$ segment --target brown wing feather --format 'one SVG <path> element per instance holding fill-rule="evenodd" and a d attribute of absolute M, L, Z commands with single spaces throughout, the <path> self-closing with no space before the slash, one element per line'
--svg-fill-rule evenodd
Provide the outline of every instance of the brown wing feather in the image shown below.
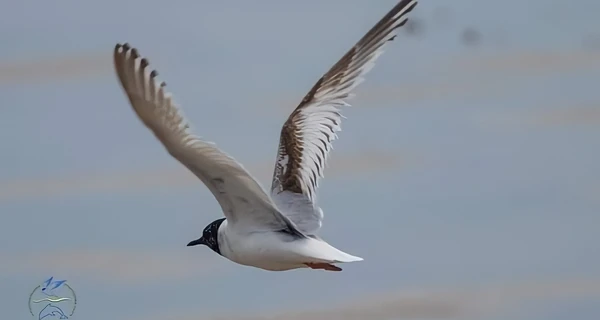
<path fill-rule="evenodd" d="M 275 195 L 283 191 L 303 194 L 312 200 L 315 190 L 318 186 L 318 179 L 323 176 L 323 171 L 332 142 L 338 137 L 335 132 L 341 130 L 340 124 L 343 117 L 339 111 L 339 107 L 349 106 L 344 100 L 351 97 L 351 92 L 362 80 L 362 76 L 368 72 L 382 51 L 383 46 L 389 41 L 394 39 L 396 35 L 395 30 L 406 23 L 407 19 L 406 15 L 417 5 L 417 0 L 402 0 L 393 8 L 352 47 L 328 72 L 323 75 L 305 96 L 284 124 L 281 131 L 279 147 L 272 185 L 272 194 Z"/>

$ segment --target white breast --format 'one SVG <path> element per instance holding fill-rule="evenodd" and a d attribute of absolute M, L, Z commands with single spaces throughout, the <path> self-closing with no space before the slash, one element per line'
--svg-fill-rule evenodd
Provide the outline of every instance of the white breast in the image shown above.
<path fill-rule="evenodd" d="M 275 271 L 280 271 L 307 267 L 305 263 L 315 263 L 324 262 L 329 263 L 358 261 L 363 259 L 346 254 L 323 241 L 310 238 L 291 241 L 283 241 L 279 235 L 273 232 L 240 233 L 233 229 L 228 227 L 225 221 L 219 229 L 219 245 L 222 255 L 234 262 L 244 265 Z"/>
<path fill-rule="evenodd" d="M 274 232 L 268 232 L 240 233 L 233 229 L 228 228 L 225 221 L 219 229 L 219 238 L 218 238 L 221 254 L 232 261 L 244 265 L 251 266 L 274 271 L 280 271 L 306 267 L 302 262 L 307 259 L 295 253 L 290 247 L 291 243 L 287 243 L 280 240 Z"/>

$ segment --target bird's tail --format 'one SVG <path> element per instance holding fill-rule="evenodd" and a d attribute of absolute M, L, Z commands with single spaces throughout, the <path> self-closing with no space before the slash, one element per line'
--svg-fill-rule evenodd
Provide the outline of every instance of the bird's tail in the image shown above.
<path fill-rule="evenodd" d="M 363 261 L 364 259 L 360 257 L 349 254 L 336 248 L 332 246 L 326 242 L 321 240 L 317 240 L 318 242 L 313 249 L 315 249 L 315 252 L 319 252 L 314 257 L 322 260 L 322 262 L 337 263 L 347 263 L 352 262 Z"/>
<path fill-rule="evenodd" d="M 340 254 L 341 254 L 339 258 L 336 258 L 335 262 L 338 263 L 345 263 L 362 261 L 364 260 L 363 258 L 346 253 L 340 250 L 338 250 Z"/>

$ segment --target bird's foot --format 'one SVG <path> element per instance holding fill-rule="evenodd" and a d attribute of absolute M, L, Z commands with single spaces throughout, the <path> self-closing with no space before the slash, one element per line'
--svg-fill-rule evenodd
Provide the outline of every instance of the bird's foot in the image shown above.
<path fill-rule="evenodd" d="M 306 263 L 306 265 L 312 269 L 321 269 L 329 271 L 342 271 L 342 269 L 334 265 L 327 263 Z"/>

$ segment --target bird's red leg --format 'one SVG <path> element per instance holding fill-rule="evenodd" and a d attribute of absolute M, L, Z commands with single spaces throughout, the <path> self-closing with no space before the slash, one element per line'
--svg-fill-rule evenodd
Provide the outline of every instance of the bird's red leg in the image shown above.
<path fill-rule="evenodd" d="M 342 269 L 334 265 L 327 263 L 306 263 L 307 266 L 313 269 L 321 269 L 329 271 L 342 271 Z"/>

